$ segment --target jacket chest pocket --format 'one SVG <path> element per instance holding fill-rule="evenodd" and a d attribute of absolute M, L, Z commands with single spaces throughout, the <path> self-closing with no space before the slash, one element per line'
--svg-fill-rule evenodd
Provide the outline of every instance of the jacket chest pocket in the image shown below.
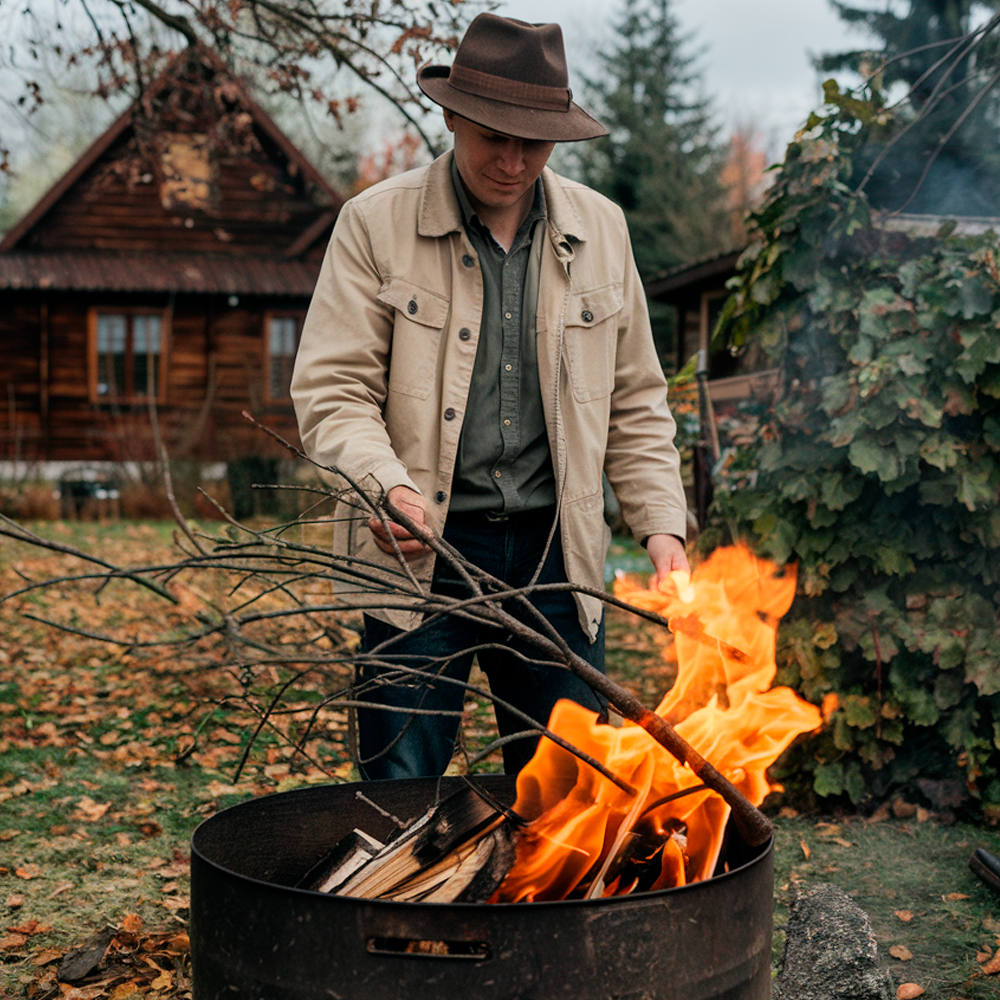
<path fill-rule="evenodd" d="M 621 283 L 571 295 L 567 305 L 564 334 L 573 396 L 581 403 L 610 396 L 614 388 L 618 323 L 623 306 L 623 293 Z"/>
<path fill-rule="evenodd" d="M 435 379 L 442 333 L 448 318 L 450 303 L 447 298 L 404 279 L 394 277 L 387 280 L 377 295 L 378 302 L 394 309 L 394 322 L 387 383 L 388 392 L 426 399 L 429 395 Z"/>

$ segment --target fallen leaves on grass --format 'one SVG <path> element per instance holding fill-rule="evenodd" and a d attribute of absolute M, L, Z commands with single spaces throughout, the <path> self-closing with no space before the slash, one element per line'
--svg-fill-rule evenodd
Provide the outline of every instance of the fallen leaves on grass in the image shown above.
<path fill-rule="evenodd" d="M 925 989 L 916 983 L 903 983 L 897 989 L 896 994 L 897 1000 L 913 1000 L 925 994 Z"/>
<path fill-rule="evenodd" d="M 32 959 L 35 965 L 49 965 L 57 958 L 61 959 L 57 969 L 47 971 L 37 985 L 60 989 L 64 997 L 72 997 L 75 992 L 89 1000 L 126 1000 L 130 997 L 145 997 L 173 989 L 172 997 L 190 997 L 189 953 L 190 944 L 187 932 L 148 930 L 138 914 L 126 914 L 117 928 L 106 927 L 96 933 L 86 944 L 63 955 L 51 949 L 40 952 Z"/>
<path fill-rule="evenodd" d="M 980 973 L 986 975 L 991 975 L 1000 973 L 1000 948 L 994 955 L 980 967 Z"/>
<path fill-rule="evenodd" d="M 904 922 L 910 922 L 913 918 L 913 914 L 911 911 L 903 909 L 894 911 L 897 918 Z"/>
<path fill-rule="evenodd" d="M 102 818 L 107 812 L 111 805 L 111 802 L 98 803 L 86 796 L 78 800 L 76 810 L 71 814 L 71 818 L 87 822 L 96 822 Z"/>
<path fill-rule="evenodd" d="M 913 954 L 905 945 L 899 944 L 895 944 L 888 949 L 891 956 L 901 961 L 908 961 L 913 958 Z"/>

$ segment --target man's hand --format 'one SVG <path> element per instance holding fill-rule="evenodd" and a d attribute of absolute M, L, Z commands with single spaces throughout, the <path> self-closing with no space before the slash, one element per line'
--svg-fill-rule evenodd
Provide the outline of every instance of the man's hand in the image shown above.
<path fill-rule="evenodd" d="M 398 523 L 389 521 L 388 526 L 396 543 L 391 540 L 384 523 L 375 517 L 369 519 L 369 527 L 373 534 L 376 544 L 383 552 L 394 554 L 398 551 L 407 559 L 414 559 L 430 551 L 429 547 L 414 537 L 411 532 Z M 401 485 L 391 488 L 386 498 L 389 503 L 410 518 L 416 524 L 425 525 L 425 502 L 423 496 L 406 486 Z"/>
<path fill-rule="evenodd" d="M 650 589 L 657 590 L 668 581 L 670 572 L 680 570 L 690 573 L 690 567 L 682 542 L 675 536 L 667 534 L 654 534 L 649 536 L 646 542 L 647 553 L 654 566 L 654 573 L 649 582 Z"/>

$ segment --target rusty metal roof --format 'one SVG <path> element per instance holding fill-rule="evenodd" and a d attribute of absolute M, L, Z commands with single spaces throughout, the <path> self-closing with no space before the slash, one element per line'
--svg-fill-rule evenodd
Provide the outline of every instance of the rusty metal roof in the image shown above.
<path fill-rule="evenodd" d="M 39 290 L 129 292 L 170 292 L 200 294 L 230 294 L 309 297 L 314 288 L 321 262 L 272 257 L 234 256 L 145 252 L 117 252 L 88 250 L 45 252 L 11 251 L 0 253 L 0 290 Z"/>

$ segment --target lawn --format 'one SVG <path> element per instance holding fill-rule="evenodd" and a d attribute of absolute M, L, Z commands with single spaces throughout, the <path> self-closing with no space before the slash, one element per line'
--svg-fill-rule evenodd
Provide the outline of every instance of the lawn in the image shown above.
<path fill-rule="evenodd" d="M 205 602 L 215 605 L 239 592 L 230 576 L 204 580 L 191 575 L 171 583 L 179 600 L 173 604 L 120 580 L 83 599 L 74 583 L 57 584 L 0 607 L 0 819 L 0 996 L 43 998 L 183 998 L 191 995 L 188 950 L 188 840 L 198 821 L 243 798 L 309 783 L 352 780 L 346 713 L 320 704 L 323 695 L 346 678 L 338 664 L 294 678 L 282 664 L 251 667 L 232 643 L 191 637 Z M 997 997 L 1000 976 L 982 974 L 1000 944 L 1000 901 L 969 873 L 966 860 L 977 845 L 1000 853 L 1000 833 L 938 818 L 900 802 L 874 819 L 793 814 L 776 800 L 776 957 L 790 898 L 796 887 L 829 880 L 851 894 L 872 918 L 883 959 L 897 982 L 918 982 L 932 999 Z M 651 706 L 671 683 L 672 669 L 661 656 L 664 637 L 625 613 L 612 613 L 608 621 L 609 671 Z M 172 547 L 172 527 L 158 524 L 52 525 L 43 527 L 52 537 L 94 551 L 98 546 L 132 565 L 163 563 Z M 33 580 L 79 573 L 80 561 L 4 540 L 0 545 L 0 591 L 7 593 Z M 319 617 L 310 642 L 334 659 L 357 643 L 356 621 Z M 72 969 L 66 954 L 91 942 L 98 955 L 110 943 L 104 962 L 70 984 L 58 972 Z M 279 618 L 261 621 L 251 636 L 271 649 L 298 642 L 293 627 Z M 471 754 L 488 740 L 488 710 L 470 698 L 465 741 Z M 611 560 L 634 569 L 634 548 L 618 541 Z M 92 636 L 111 629 L 128 644 L 108 644 Z M 267 707 L 280 689 L 286 714 L 268 714 Z M 61 621 L 74 631 L 61 631 L 25 615 Z M 87 957 L 76 955 L 76 975 L 87 969 Z M 175 640 L 169 648 L 150 643 L 163 636 Z M 267 608 L 269 594 L 247 595 Z"/>

